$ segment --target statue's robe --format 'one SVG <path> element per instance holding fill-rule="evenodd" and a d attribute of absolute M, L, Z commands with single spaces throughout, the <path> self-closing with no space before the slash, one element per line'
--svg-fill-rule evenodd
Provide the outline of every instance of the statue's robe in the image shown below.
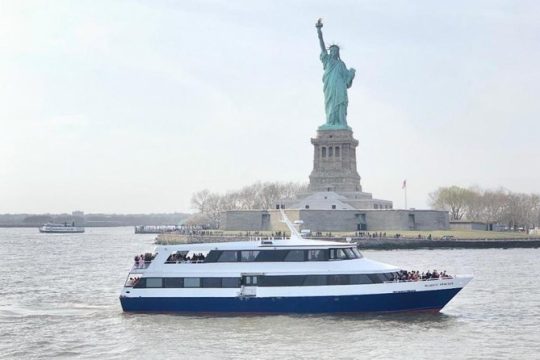
<path fill-rule="evenodd" d="M 334 58 L 325 51 L 322 51 L 320 57 L 324 67 L 323 84 L 324 82 L 325 108 L 327 120 L 326 125 L 338 127 L 347 127 L 346 119 L 348 102 L 347 90 L 352 84 L 354 77 L 354 72 L 347 69 L 345 64 L 340 58 Z"/>

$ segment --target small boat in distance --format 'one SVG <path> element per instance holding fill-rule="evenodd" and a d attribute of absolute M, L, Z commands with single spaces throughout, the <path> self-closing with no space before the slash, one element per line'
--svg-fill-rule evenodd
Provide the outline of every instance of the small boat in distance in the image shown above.
<path fill-rule="evenodd" d="M 472 276 L 451 276 L 434 272 L 437 276 L 405 277 L 408 272 L 399 267 L 367 259 L 359 252 L 355 244 L 304 239 L 281 210 L 284 221 L 291 233 L 290 239 L 257 239 L 253 241 L 209 243 L 193 243 L 177 245 L 158 245 L 154 252 L 135 257 L 135 264 L 129 273 L 120 295 L 121 306 L 125 312 L 236 313 L 348 313 L 371 312 L 420 311 L 438 312 L 471 280 Z"/>
<path fill-rule="evenodd" d="M 85 228 L 80 226 L 75 226 L 75 225 L 74 221 L 71 225 L 66 222 L 63 224 L 59 224 L 49 223 L 45 224 L 38 229 L 42 233 L 83 233 L 85 232 Z"/>

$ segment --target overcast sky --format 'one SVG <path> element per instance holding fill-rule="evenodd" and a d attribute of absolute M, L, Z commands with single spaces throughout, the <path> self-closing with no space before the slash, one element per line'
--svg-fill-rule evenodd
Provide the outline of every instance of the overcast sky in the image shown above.
<path fill-rule="evenodd" d="M 229 1 L 0 1 L 0 213 L 40 212 L 158 212 L 189 211 L 191 194 L 205 188 L 221 193 L 259 181 L 307 181 L 312 168 L 313 149 L 310 140 L 325 120 L 318 42 L 314 22 L 323 17 L 325 41 L 341 45 L 341 60 L 358 71 L 349 95 L 348 122 L 359 142 L 357 157 L 363 188 L 378 198 L 392 200 L 396 208 L 403 207 L 402 181 L 407 178 L 409 207 L 426 208 L 428 194 L 440 186 L 455 185 L 494 188 L 502 186 L 516 192 L 540 192 L 540 1 Z"/>

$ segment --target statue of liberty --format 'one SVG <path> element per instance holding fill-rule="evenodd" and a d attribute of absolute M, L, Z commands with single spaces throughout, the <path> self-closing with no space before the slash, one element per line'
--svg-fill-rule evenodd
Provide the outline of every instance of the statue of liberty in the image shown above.
<path fill-rule="evenodd" d="M 355 74 L 355 68 L 347 69 L 345 64 L 340 58 L 338 45 L 332 45 L 327 49 L 323 39 L 322 30 L 323 24 L 320 18 L 316 24 L 321 50 L 320 58 L 323 64 L 324 69 L 323 82 L 324 86 L 323 88 L 325 100 L 326 123 L 318 128 L 321 129 L 350 129 L 347 124 L 346 117 L 348 104 L 347 89 L 351 87 Z"/>

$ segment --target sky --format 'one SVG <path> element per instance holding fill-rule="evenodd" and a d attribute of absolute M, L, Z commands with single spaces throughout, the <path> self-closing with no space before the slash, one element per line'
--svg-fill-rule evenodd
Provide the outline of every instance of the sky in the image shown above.
<path fill-rule="evenodd" d="M 0 213 L 93 212 L 137 213 L 191 211 L 190 200 L 193 193 L 205 189 L 221 193 L 260 181 L 307 182 L 313 165 L 313 148 L 309 140 L 325 121 L 322 73 L 315 21 L 323 17 L 325 42 L 341 45 L 341 59 L 357 73 L 349 94 L 348 122 L 359 142 L 357 158 L 363 189 L 377 198 L 394 201 L 394 208 L 404 207 L 402 181 L 407 180 L 408 207 L 428 208 L 428 194 L 443 185 L 476 186 L 488 189 L 503 187 L 516 192 L 540 193 L 540 1 L 381 1 L 60 1 L 0 1 Z"/>

